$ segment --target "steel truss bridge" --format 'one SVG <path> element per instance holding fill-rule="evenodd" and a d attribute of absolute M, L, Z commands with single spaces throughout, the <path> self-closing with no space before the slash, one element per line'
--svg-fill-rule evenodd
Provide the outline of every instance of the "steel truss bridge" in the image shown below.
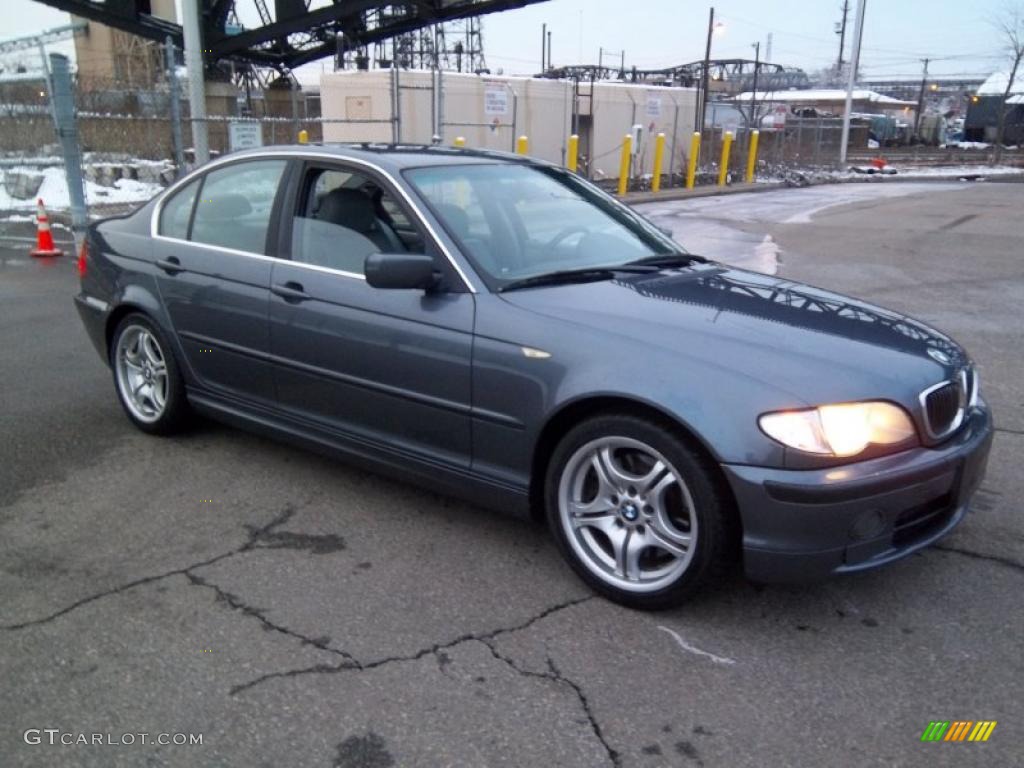
<path fill-rule="evenodd" d="M 585 81 L 615 80 L 652 85 L 692 87 L 700 85 L 703 78 L 704 63 L 702 60 L 667 68 L 648 70 L 633 68 L 624 70 L 620 68 L 594 65 L 577 65 L 551 69 L 538 75 L 539 77 Z M 710 61 L 708 67 L 709 81 L 724 81 L 729 84 L 728 90 L 734 92 L 752 90 L 755 68 L 757 73 L 758 90 L 784 90 L 790 88 L 806 88 L 809 84 L 809 78 L 803 70 L 766 62 L 747 59 L 716 59 Z"/>
<path fill-rule="evenodd" d="M 201 11 L 201 33 L 207 66 L 222 61 L 232 61 L 283 72 L 322 58 L 360 49 L 431 26 L 532 5 L 546 0 L 420 0 L 388 3 L 370 0 L 331 0 L 330 4 L 310 9 L 311 0 L 199 0 Z M 160 43 L 170 36 L 176 45 L 182 46 L 181 26 L 153 15 L 150 0 L 36 0 L 46 5 Z M 260 26 L 244 29 L 239 22 L 239 8 L 252 8 L 261 21 Z"/>

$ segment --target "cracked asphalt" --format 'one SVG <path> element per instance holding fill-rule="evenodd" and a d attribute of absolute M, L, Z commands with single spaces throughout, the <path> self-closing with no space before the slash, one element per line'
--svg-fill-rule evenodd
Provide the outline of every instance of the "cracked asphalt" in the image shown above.
<path fill-rule="evenodd" d="M 677 611 L 649 614 L 630 611 L 591 595 L 565 567 L 543 529 L 216 424 L 204 423 L 182 438 L 154 439 L 132 429 L 117 405 L 110 377 L 89 344 L 70 301 L 77 284 L 73 261 L 31 262 L 18 247 L 0 249 L 0 629 L 0 766 L 364 766 L 508 766 L 1019 765 L 1024 763 L 1021 686 L 1024 681 L 1024 525 L 1021 521 L 1024 449 L 1024 247 L 1024 185 L 992 183 L 811 188 L 640 206 L 694 250 L 739 263 L 778 257 L 778 274 L 858 295 L 933 322 L 966 344 L 976 359 L 999 426 L 987 477 L 966 522 L 941 544 L 882 571 L 817 585 L 771 588 L 731 578 Z M 202 733 L 201 746 L 26 744 L 26 729 L 56 729 L 69 734 Z M 919 735 L 931 719 L 999 721 L 986 744 L 921 744 Z M 776 248 L 753 251 L 769 234 Z"/>

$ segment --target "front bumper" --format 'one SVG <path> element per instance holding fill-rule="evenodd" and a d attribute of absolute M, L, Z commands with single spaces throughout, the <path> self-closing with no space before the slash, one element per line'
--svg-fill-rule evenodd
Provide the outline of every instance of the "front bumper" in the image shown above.
<path fill-rule="evenodd" d="M 736 465 L 722 465 L 738 503 L 744 531 L 743 543 L 745 570 L 749 579 L 764 582 L 788 582 L 816 580 L 839 574 L 871 569 L 904 557 L 937 541 L 957 526 L 966 515 L 970 498 L 984 477 L 993 433 L 991 415 L 984 403 L 972 409 L 958 434 L 938 448 L 918 448 L 898 454 L 831 469 L 803 471 Z"/>

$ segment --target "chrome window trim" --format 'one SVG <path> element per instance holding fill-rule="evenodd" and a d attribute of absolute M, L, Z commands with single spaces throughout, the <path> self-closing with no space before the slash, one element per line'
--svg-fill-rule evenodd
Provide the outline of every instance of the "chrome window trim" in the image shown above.
<path fill-rule="evenodd" d="M 966 368 L 959 371 L 956 377 L 939 382 L 923 390 L 919 395 L 919 400 L 922 410 L 922 420 L 926 434 L 932 441 L 938 441 L 953 434 L 962 424 L 966 415 L 968 404 L 968 371 Z M 931 393 L 948 385 L 959 383 L 960 402 L 957 413 L 950 425 L 945 431 L 937 433 L 933 431 L 928 415 L 927 398 Z"/>
<path fill-rule="evenodd" d="M 247 155 L 241 157 L 229 156 L 212 161 L 196 169 L 169 187 L 156 202 L 150 221 L 150 237 L 155 240 L 192 245 L 197 247 L 210 248 L 224 252 L 297 265 L 319 271 L 365 280 L 365 276 L 355 273 L 307 264 L 293 260 L 170 237 L 159 234 L 159 220 L 165 202 L 179 190 L 200 175 L 225 165 L 250 160 L 277 159 L 308 159 L 316 161 L 350 163 L 375 172 L 387 179 L 398 192 L 463 282 L 469 293 L 477 294 L 478 290 L 438 235 L 417 204 L 394 176 L 379 166 L 364 160 L 343 155 L 307 152 L 272 152 Z"/>
<path fill-rule="evenodd" d="M 357 273 L 334 269 L 278 257 L 266 255 L 220 246 L 179 239 L 160 235 L 155 235 L 153 239 L 176 243 L 197 248 L 217 251 L 233 255 L 237 255 L 255 259 L 290 265 L 343 276 L 365 281 L 365 276 Z M 193 271 L 186 268 L 182 271 Z"/>

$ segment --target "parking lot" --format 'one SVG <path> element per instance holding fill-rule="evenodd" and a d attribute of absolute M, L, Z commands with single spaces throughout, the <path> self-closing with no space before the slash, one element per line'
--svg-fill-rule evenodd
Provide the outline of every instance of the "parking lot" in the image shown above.
<path fill-rule="evenodd" d="M 913 315 L 952 334 L 975 356 L 998 429 L 986 480 L 965 523 L 941 544 L 884 570 L 814 586 L 755 586 L 737 576 L 676 611 L 638 614 L 594 596 L 571 574 L 541 526 L 488 512 L 208 421 L 180 439 L 150 438 L 131 427 L 71 304 L 77 281 L 74 260 L 31 261 L 23 244 L 0 248 L 0 596 L 0 766 L 512 766 L 1019 765 L 1024 737 L 1020 688 L 1024 675 L 1024 521 L 1024 361 L 1024 183 L 903 183 L 830 186 L 657 203 L 639 207 L 697 253 L 849 293 Z M 28 728 L 79 734 L 203 734 L 201 745 L 26 744 Z M 998 720 L 985 744 L 920 742 L 930 720 Z"/>

